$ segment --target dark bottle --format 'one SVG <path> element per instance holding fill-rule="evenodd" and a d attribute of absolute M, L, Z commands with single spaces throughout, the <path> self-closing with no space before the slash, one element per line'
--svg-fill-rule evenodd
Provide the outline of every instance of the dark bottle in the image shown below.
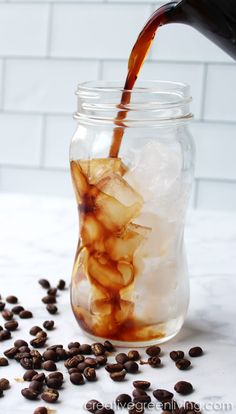
<path fill-rule="evenodd" d="M 183 23 L 192 26 L 216 44 L 233 58 L 236 60 L 236 0 L 183 0 L 174 4 L 174 7 L 169 9 L 169 10 L 166 14 L 166 23 Z"/>

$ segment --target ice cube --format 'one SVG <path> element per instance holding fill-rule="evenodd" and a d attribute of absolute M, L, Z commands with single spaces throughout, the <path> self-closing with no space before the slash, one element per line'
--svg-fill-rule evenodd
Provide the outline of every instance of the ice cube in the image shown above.
<path fill-rule="evenodd" d="M 80 204 L 84 196 L 89 190 L 89 185 L 87 180 L 85 176 L 82 171 L 81 166 L 80 168 L 79 162 L 75 161 L 71 161 L 71 174 L 73 181 L 73 183 L 77 200 Z"/>
<path fill-rule="evenodd" d="M 112 262 L 106 254 L 94 254 L 89 257 L 88 262 L 88 272 L 89 276 L 92 280 L 92 282 L 104 287 L 106 289 L 110 288 L 114 291 L 115 290 L 119 291 L 123 285 L 123 280 L 121 272 L 117 270 L 115 262 Z"/>
<path fill-rule="evenodd" d="M 142 196 L 135 191 L 119 174 L 115 174 L 108 175 L 97 183 L 97 187 L 105 193 L 115 198 L 121 203 L 126 206 L 130 206 L 136 203 L 140 203 L 140 207 L 142 206 L 143 200 Z"/>
<path fill-rule="evenodd" d="M 82 170 L 82 171 L 88 179 L 90 184 L 96 184 L 101 178 L 106 176 L 112 173 L 114 173 L 122 175 L 126 172 L 127 168 L 125 166 L 122 162 L 120 158 L 99 158 L 95 159 L 87 160 L 79 160 L 79 164 Z"/>

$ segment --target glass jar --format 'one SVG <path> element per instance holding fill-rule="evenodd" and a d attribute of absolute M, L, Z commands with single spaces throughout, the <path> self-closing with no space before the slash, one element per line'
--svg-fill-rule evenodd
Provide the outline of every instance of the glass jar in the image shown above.
<path fill-rule="evenodd" d="M 188 129 L 188 122 L 192 116 L 189 111 L 189 105 L 191 100 L 189 88 L 186 84 L 171 82 L 139 82 L 132 92 L 130 105 L 119 105 L 123 90 L 119 82 L 106 82 L 99 81 L 80 84 L 77 91 L 78 101 L 78 110 L 74 117 L 78 120 L 78 127 L 72 139 L 70 150 L 71 174 L 79 211 L 79 240 L 74 263 L 71 287 L 71 301 L 74 314 L 81 328 L 94 340 L 110 339 L 118 345 L 139 346 L 164 342 L 178 333 L 184 321 L 189 301 L 189 285 L 183 238 L 184 232 L 185 215 L 193 178 L 194 160 L 194 144 Z M 120 151 L 117 157 L 109 157 L 114 131 L 121 141 Z"/>

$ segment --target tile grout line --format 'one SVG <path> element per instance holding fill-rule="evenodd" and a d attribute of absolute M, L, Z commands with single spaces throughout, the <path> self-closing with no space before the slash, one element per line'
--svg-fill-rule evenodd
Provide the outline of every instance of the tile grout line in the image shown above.
<path fill-rule="evenodd" d="M 207 85 L 208 71 L 208 67 L 207 63 L 204 63 L 203 75 L 202 90 L 201 108 L 200 119 L 202 121 L 204 121 L 205 117 L 205 113 L 206 99 L 206 91 Z"/>
<path fill-rule="evenodd" d="M 1 93 L 0 108 L 2 108 L 2 112 L 4 109 L 5 100 L 6 80 L 6 59 L 3 59 L 2 62 L 2 68 L 1 85 L 2 83 L 1 88 L 2 89 Z"/>
<path fill-rule="evenodd" d="M 47 32 L 46 49 L 46 57 L 49 58 L 51 54 L 52 38 L 52 33 L 53 19 L 53 15 L 54 5 L 52 2 L 50 5 L 49 3 L 48 17 L 47 28 Z"/>

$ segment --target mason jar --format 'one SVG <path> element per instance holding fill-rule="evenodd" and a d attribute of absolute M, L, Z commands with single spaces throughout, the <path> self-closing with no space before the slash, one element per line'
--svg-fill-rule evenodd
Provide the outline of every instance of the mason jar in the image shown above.
<path fill-rule="evenodd" d="M 79 237 L 74 263 L 71 287 L 71 303 L 74 314 L 82 330 L 94 340 L 111 339 L 116 345 L 133 346 L 143 346 L 164 342 L 176 335 L 183 325 L 189 301 L 189 285 L 184 243 L 184 233 L 185 217 L 193 178 L 194 162 L 194 144 L 187 125 L 192 117 L 189 106 L 191 101 L 189 86 L 181 83 L 156 81 L 146 82 L 139 82 L 132 92 L 122 90 L 122 83 L 97 81 L 80 84 L 77 89 L 78 107 L 75 118 L 79 124 L 70 144 L 70 158 L 71 174 L 79 212 Z M 131 98 L 130 103 L 120 104 L 122 95 L 129 94 Z"/>

